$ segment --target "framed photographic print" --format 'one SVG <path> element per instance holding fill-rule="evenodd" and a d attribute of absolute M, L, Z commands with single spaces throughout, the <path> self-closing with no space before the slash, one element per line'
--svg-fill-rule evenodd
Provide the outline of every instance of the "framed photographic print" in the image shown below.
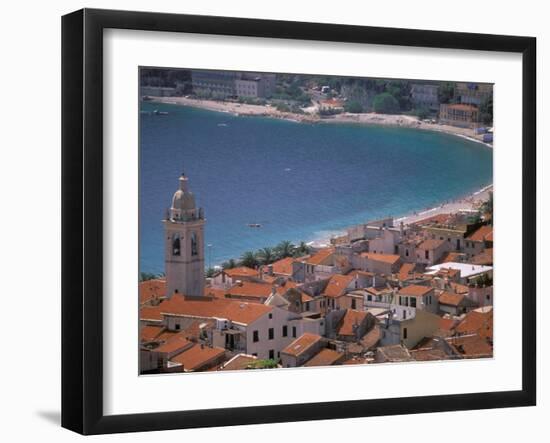
<path fill-rule="evenodd" d="M 84 434 L 93 434 L 535 405 L 536 399 L 536 321 L 535 38 L 231 18 L 84 9 L 63 17 L 62 42 L 63 64 L 63 181 L 62 426 Z"/>

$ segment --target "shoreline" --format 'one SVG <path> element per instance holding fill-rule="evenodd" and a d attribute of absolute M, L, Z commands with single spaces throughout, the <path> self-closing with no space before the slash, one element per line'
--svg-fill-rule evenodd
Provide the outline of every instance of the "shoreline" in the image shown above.
<path fill-rule="evenodd" d="M 400 216 L 393 217 L 394 225 L 398 225 L 402 221 L 405 227 L 420 220 L 437 215 L 443 214 L 454 213 L 462 211 L 473 211 L 480 204 L 489 198 L 489 193 L 493 191 L 493 184 L 489 184 L 463 197 L 447 201 L 431 208 L 427 207 L 417 211 L 410 212 Z M 336 235 L 329 237 L 320 238 L 307 242 L 308 246 L 316 248 L 330 247 L 332 245 L 331 240 L 347 235 L 347 230 L 360 224 L 354 224 L 342 230 L 335 230 Z"/>
<path fill-rule="evenodd" d="M 298 123 L 323 124 L 349 124 L 370 125 L 407 128 L 425 130 L 443 133 L 463 138 L 483 145 L 492 149 L 494 145 L 484 142 L 478 138 L 472 129 L 434 123 L 424 123 L 414 116 L 399 114 L 387 114 L 365 113 L 354 114 L 344 113 L 322 118 L 316 114 L 308 113 L 301 114 L 280 111 L 269 105 L 258 105 L 181 97 L 150 97 L 146 102 L 168 104 L 180 106 L 186 106 L 218 112 L 231 114 L 235 116 L 253 116 L 280 119 Z"/>

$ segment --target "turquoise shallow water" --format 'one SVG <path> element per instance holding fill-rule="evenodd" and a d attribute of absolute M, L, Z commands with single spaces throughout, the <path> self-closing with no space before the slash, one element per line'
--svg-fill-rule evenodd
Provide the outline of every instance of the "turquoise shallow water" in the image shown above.
<path fill-rule="evenodd" d="M 140 270 L 150 272 L 163 272 L 163 241 L 161 220 L 178 185 L 178 178 L 183 169 L 189 178 L 198 205 L 204 207 L 206 219 L 206 243 L 212 245 L 207 252 L 207 265 L 214 265 L 233 257 L 239 257 L 244 251 L 274 245 L 283 240 L 306 241 L 322 238 L 353 224 L 388 215 L 399 216 L 466 195 L 492 182 L 492 150 L 480 144 L 447 134 L 412 129 L 338 124 L 304 124 L 258 117 L 243 117 L 180 106 L 145 103 L 140 108 L 145 111 L 156 109 L 168 111 L 169 115 L 140 115 Z M 260 229 L 248 228 L 247 223 L 263 223 Z"/>

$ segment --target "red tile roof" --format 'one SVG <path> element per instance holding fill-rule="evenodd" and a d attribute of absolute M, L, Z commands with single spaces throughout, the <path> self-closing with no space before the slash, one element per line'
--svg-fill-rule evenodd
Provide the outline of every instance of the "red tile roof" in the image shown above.
<path fill-rule="evenodd" d="M 282 275 L 291 276 L 292 274 L 293 264 L 295 260 L 295 259 L 291 257 L 287 257 L 277 261 L 272 264 L 273 273 Z"/>
<path fill-rule="evenodd" d="M 164 327 L 163 325 L 146 325 L 148 326 L 143 326 L 140 331 L 140 340 L 145 342 L 154 340 L 159 334 L 163 331 Z"/>
<path fill-rule="evenodd" d="M 344 354 L 327 348 L 324 348 L 312 358 L 304 364 L 305 367 L 326 366 L 332 365 L 340 361 L 344 358 Z"/>
<path fill-rule="evenodd" d="M 323 293 L 325 295 L 329 297 L 338 297 L 346 293 L 348 286 L 354 279 L 354 275 L 346 275 L 336 274 L 331 276 L 329 281 Z"/>
<path fill-rule="evenodd" d="M 338 326 L 337 331 L 337 335 L 350 336 L 355 336 L 354 325 L 361 325 L 369 314 L 367 312 L 348 309 L 342 318 Z"/>
<path fill-rule="evenodd" d="M 220 348 L 203 346 L 197 344 L 172 359 L 172 361 L 182 364 L 185 371 L 190 371 L 197 370 L 222 357 L 225 353 L 224 349 Z"/>
<path fill-rule="evenodd" d="M 257 361 L 257 357 L 250 355 L 242 354 L 238 354 L 230 360 L 224 364 L 221 370 L 242 370 L 247 369 L 250 364 Z"/>
<path fill-rule="evenodd" d="M 394 264 L 398 262 L 400 259 L 400 255 L 386 254 L 371 253 L 366 252 L 359 254 L 363 257 L 365 257 L 371 260 L 373 260 L 390 264 Z"/>
<path fill-rule="evenodd" d="M 160 312 L 168 314 L 204 318 L 225 318 L 246 325 L 252 323 L 272 310 L 272 308 L 258 303 L 250 303 L 242 301 L 201 297 L 185 297 L 176 293 L 171 299 L 164 302 L 158 307 Z"/>
<path fill-rule="evenodd" d="M 151 279 L 139 283 L 139 293 L 140 303 L 145 303 L 150 300 L 156 297 L 157 298 L 164 297 L 166 290 L 166 281 L 163 279 Z"/>
<path fill-rule="evenodd" d="M 432 287 L 417 285 L 410 285 L 402 288 L 398 291 L 399 296 L 400 295 L 413 296 L 418 297 L 428 295 L 433 289 Z"/>
<path fill-rule="evenodd" d="M 226 290 L 224 289 L 209 287 L 205 287 L 204 290 L 204 295 L 208 297 L 223 298 L 225 298 Z"/>
<path fill-rule="evenodd" d="M 258 277 L 260 272 L 256 270 L 248 267 L 242 266 L 238 267 L 229 269 L 225 269 L 223 272 L 227 275 L 234 279 L 234 278 L 245 277 Z"/>
<path fill-rule="evenodd" d="M 486 312 L 479 310 L 474 310 L 468 313 L 456 328 L 456 332 L 460 334 L 470 334 L 474 333 L 483 338 L 487 337 L 492 338 L 493 336 L 493 313 L 492 308 Z"/>
<path fill-rule="evenodd" d="M 226 293 L 232 296 L 246 297 L 259 298 L 267 298 L 272 292 L 272 285 L 265 283 L 260 283 L 244 281 L 242 283 L 232 286 Z"/>
<path fill-rule="evenodd" d="M 326 248 L 320 250 L 309 258 L 305 259 L 306 263 L 314 265 L 329 265 L 331 259 L 334 252 L 334 248 Z"/>
<path fill-rule="evenodd" d="M 493 348 L 487 341 L 487 339 L 475 334 L 471 334 L 471 335 L 455 337 L 450 337 L 445 340 L 455 349 L 457 353 L 467 358 L 475 358 L 492 357 L 493 353 Z"/>
<path fill-rule="evenodd" d="M 161 310 L 161 306 L 165 303 L 160 304 L 162 305 L 152 307 L 146 306 L 141 307 L 140 310 L 140 320 L 157 321 L 163 320 L 162 319 Z"/>
<path fill-rule="evenodd" d="M 415 263 L 403 263 L 399 271 L 398 276 L 399 280 L 405 280 L 412 276 L 414 272 L 416 265 Z"/>
<path fill-rule="evenodd" d="M 181 334 L 177 334 L 169 339 L 163 344 L 158 347 L 153 351 L 163 353 L 172 353 L 178 351 L 182 351 L 187 348 L 191 347 L 194 344 L 188 340 Z"/>
<path fill-rule="evenodd" d="M 465 296 L 464 294 L 458 294 L 447 292 L 442 292 L 439 297 L 439 303 L 442 304 L 456 307 L 460 305 L 464 300 Z"/>
<path fill-rule="evenodd" d="M 310 348 L 313 345 L 319 342 L 322 338 L 321 336 L 314 334 L 308 333 L 304 333 L 298 338 L 292 342 L 285 348 L 280 352 L 295 356 L 299 356 L 303 352 Z"/>
<path fill-rule="evenodd" d="M 492 241 L 492 234 L 493 230 L 492 226 L 487 225 L 483 225 L 467 237 L 468 240 L 482 242 L 487 240 L 488 241 Z M 486 239 L 489 234 L 491 239 Z"/>

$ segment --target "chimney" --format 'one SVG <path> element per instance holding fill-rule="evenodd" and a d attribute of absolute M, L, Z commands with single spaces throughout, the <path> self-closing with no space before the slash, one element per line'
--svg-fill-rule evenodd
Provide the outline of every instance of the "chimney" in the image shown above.
<path fill-rule="evenodd" d="M 268 266 L 268 275 L 273 276 L 273 266 L 274 265 L 270 264 Z"/>

